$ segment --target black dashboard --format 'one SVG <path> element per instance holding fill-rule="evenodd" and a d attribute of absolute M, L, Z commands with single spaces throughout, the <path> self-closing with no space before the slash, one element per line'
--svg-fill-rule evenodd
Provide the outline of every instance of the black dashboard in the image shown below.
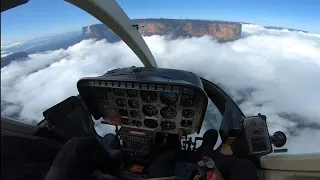
<path fill-rule="evenodd" d="M 191 134 L 195 132 L 199 132 L 201 127 L 205 112 L 207 107 L 208 99 L 201 82 L 200 78 L 193 73 L 185 71 L 169 69 L 153 68 L 139 68 L 133 67 L 128 68 L 113 70 L 100 77 L 90 78 L 83 78 L 78 81 L 78 89 L 81 95 L 95 119 L 103 118 L 108 124 L 154 131 L 175 134 L 183 133 L 184 134 Z"/>

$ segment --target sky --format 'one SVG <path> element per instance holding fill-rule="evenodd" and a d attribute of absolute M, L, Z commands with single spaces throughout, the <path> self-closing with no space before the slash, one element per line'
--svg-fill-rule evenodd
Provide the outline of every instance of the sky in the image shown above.
<path fill-rule="evenodd" d="M 117 1 L 130 18 L 179 18 L 202 19 L 218 20 L 237 21 L 299 29 L 308 31 L 314 33 L 320 33 L 320 1 L 318 0 L 229 0 L 156 0 L 152 1 L 148 0 L 117 0 Z M 12 9 L 1 14 L 1 44 L 7 44 L 43 36 L 73 31 L 81 31 L 82 26 L 99 23 L 99 21 L 84 11 L 62 0 L 31 0 L 26 4 Z"/>

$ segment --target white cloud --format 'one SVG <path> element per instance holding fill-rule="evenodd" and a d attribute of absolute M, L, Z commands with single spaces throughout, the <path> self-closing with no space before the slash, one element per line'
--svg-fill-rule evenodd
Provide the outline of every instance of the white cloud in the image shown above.
<path fill-rule="evenodd" d="M 292 32 L 285 30 L 268 30 L 256 25 L 243 25 L 243 38 L 234 42 L 220 44 L 207 37 L 171 40 L 160 36 L 154 36 L 145 38 L 158 63 L 159 67 L 164 67 L 188 70 L 192 71 L 222 86 L 236 101 L 241 102 L 240 107 L 246 115 L 255 115 L 260 112 L 267 115 L 271 134 L 278 129 L 290 134 L 288 140 L 289 153 L 312 152 L 320 152 L 320 145 L 311 146 L 309 142 L 297 142 L 305 139 L 319 136 L 320 116 L 319 106 L 320 102 L 320 34 L 308 34 L 300 32 Z M 71 95 L 77 95 L 76 82 L 80 77 L 101 75 L 109 70 L 120 67 L 137 66 L 143 65 L 123 42 L 109 44 L 105 41 L 85 40 L 65 50 L 59 50 L 29 55 L 30 60 L 13 63 L 1 69 L 1 100 L 11 104 L 1 113 L 8 115 L 18 109 L 22 109 L 19 113 L 21 120 L 31 123 L 33 119 L 41 120 L 43 111 Z M 306 150 L 296 144 L 309 143 L 311 149 Z M 302 126 L 306 126 L 312 130 L 298 129 Z M 289 119 L 284 113 L 291 115 Z"/>
<path fill-rule="evenodd" d="M 28 46 L 28 47 L 23 50 L 25 51 L 32 48 L 39 46 L 41 46 L 45 44 L 52 42 L 50 40 L 48 41 L 42 42 L 38 44 Z"/>
<path fill-rule="evenodd" d="M 1 54 L 1 58 L 4 57 L 8 56 L 9 55 L 13 53 L 9 53 L 7 54 Z"/>
<path fill-rule="evenodd" d="M 26 43 L 24 42 L 14 42 L 16 43 L 12 43 L 8 45 L 5 45 L 1 46 L 1 49 L 6 49 L 14 47 L 18 47 Z"/>
<path fill-rule="evenodd" d="M 1 58 L 4 57 L 9 56 L 7 55 L 13 54 L 11 52 L 3 51 L 1 51 Z"/>

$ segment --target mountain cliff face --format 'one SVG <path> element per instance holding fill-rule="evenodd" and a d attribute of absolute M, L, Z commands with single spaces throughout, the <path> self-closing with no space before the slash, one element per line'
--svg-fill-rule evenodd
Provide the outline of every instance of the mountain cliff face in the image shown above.
<path fill-rule="evenodd" d="M 196 20 L 165 19 L 136 19 L 132 21 L 135 24 L 139 24 L 139 31 L 143 36 L 162 35 L 169 35 L 174 38 L 183 37 L 198 37 L 206 35 L 216 38 L 220 42 L 224 42 L 233 41 L 241 38 L 241 24 L 237 23 L 218 21 Z M 107 27 L 102 24 L 98 24 L 94 25 L 83 27 L 83 36 L 86 38 L 91 38 L 102 39 L 106 38 L 108 42 L 115 42 L 121 39 Z"/>
<path fill-rule="evenodd" d="M 105 39 L 103 38 L 107 39 L 107 41 L 112 43 L 115 42 L 120 41 L 120 38 L 110 29 L 105 25 L 103 24 L 97 24 L 88 26 L 82 28 L 82 35 L 86 38 Z"/>

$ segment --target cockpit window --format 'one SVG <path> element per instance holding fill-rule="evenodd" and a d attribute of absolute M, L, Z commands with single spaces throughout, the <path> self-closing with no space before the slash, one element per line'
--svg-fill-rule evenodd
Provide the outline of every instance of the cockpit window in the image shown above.
<path fill-rule="evenodd" d="M 201 130 L 199 134 L 193 134 L 192 137 L 194 138 L 200 136 L 202 136 L 207 130 L 212 129 L 219 131 L 220 126 L 222 121 L 223 116 L 222 115 L 217 108 L 213 102 L 209 100 L 206 113 L 205 114 L 204 120 L 202 125 Z M 215 149 L 219 147 L 221 143 L 221 137 L 219 136 L 215 146 Z M 201 144 L 197 144 L 198 147 Z"/>
<path fill-rule="evenodd" d="M 43 111 L 62 101 L 70 96 L 76 96 L 78 93 L 76 85 L 77 81 L 83 77 L 92 77 L 99 76 L 112 69 L 131 66 L 141 66 L 143 65 L 126 44 L 104 25 L 94 17 L 82 10 L 66 2 L 60 1 L 52 1 L 48 2 L 33 0 L 25 4 L 1 13 L 1 115 L 12 118 L 24 123 L 35 125 L 45 118 L 43 116 Z"/>
<path fill-rule="evenodd" d="M 266 115 L 270 135 L 279 130 L 286 133 L 288 141 L 284 148 L 288 148 L 288 153 L 294 154 L 320 152 L 320 145 L 311 139 L 320 139 L 320 82 L 320 44 L 319 1 L 267 1 L 263 3 L 251 1 L 178 1 L 174 3 L 167 0 L 159 0 L 155 2 L 116 0 L 132 21 L 132 31 L 138 30 L 148 45 L 159 67 L 177 69 L 190 71 L 214 83 L 224 90 L 236 103 L 247 117 L 260 113 Z M 43 119 L 43 111 L 67 98 L 78 94 L 76 83 L 81 77 L 97 77 L 112 69 L 143 65 L 139 59 L 123 41 L 112 31 L 98 20 L 82 10 L 66 2 L 56 0 L 52 1 L 32 0 L 25 4 L 2 13 L 1 18 L 1 115 L 12 118 L 24 123 L 35 125 Z M 218 129 L 222 116 L 213 104 L 209 102 L 201 132 L 208 128 Z M 102 135 L 108 130 L 99 125 L 98 130 Z"/>
<path fill-rule="evenodd" d="M 214 129 L 219 130 L 222 119 L 222 115 L 221 114 L 215 105 L 209 99 L 208 107 L 207 105 L 207 110 L 205 115 L 204 120 L 202 127 L 203 131 L 210 129 Z"/>

